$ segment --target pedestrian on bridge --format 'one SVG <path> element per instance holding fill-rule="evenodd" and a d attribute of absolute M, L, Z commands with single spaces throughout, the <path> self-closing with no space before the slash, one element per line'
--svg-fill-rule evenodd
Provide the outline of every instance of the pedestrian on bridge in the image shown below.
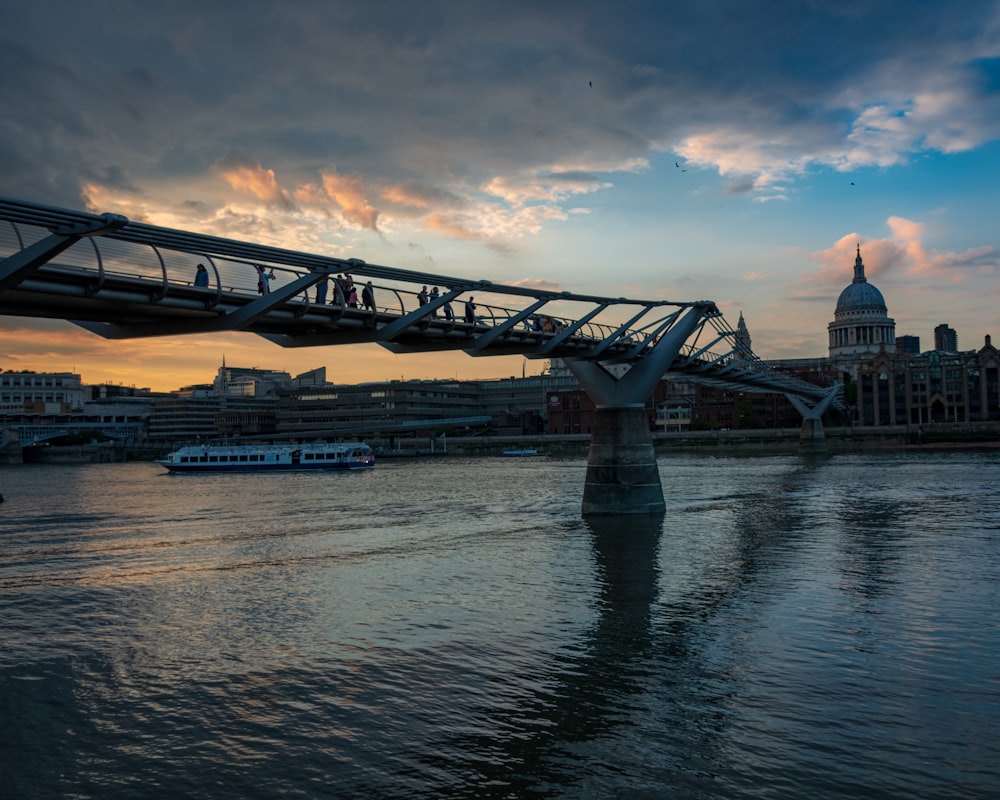
<path fill-rule="evenodd" d="M 362 295 L 362 303 L 365 310 L 369 310 L 374 313 L 376 310 L 374 291 L 372 282 L 369 280 L 363 288 Z"/>
<path fill-rule="evenodd" d="M 425 284 L 417 295 L 418 303 L 421 307 L 427 304 L 429 299 L 427 287 Z"/>
<path fill-rule="evenodd" d="M 316 292 L 315 301 L 317 305 L 321 305 L 325 304 L 328 290 L 329 280 L 329 276 L 324 276 L 316 285 Z"/>
<path fill-rule="evenodd" d="M 474 297 L 470 296 L 465 305 L 465 322 L 470 323 L 476 323 L 476 305 L 474 302 Z"/>
<path fill-rule="evenodd" d="M 272 269 L 269 273 L 263 266 L 258 266 L 258 293 L 262 295 L 270 294 L 270 281 L 275 278 L 273 271 Z"/>
<path fill-rule="evenodd" d="M 429 300 L 434 301 L 438 299 L 440 295 L 437 285 L 430 290 L 429 296 Z M 436 317 L 436 309 L 431 314 L 432 317 Z"/>
<path fill-rule="evenodd" d="M 194 281 L 194 286 L 199 287 L 208 287 L 209 283 L 209 275 L 204 264 L 199 263 L 196 269 L 196 273 Z"/>

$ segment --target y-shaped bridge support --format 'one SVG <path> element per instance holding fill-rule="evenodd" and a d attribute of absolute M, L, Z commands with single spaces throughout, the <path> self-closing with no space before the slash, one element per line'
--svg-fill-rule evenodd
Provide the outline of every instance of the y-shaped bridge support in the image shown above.
<path fill-rule="evenodd" d="M 598 363 L 567 358 L 565 362 L 597 406 L 592 431 L 582 509 L 584 514 L 648 514 L 665 512 L 665 503 L 651 434 L 644 410 L 645 403 L 689 336 L 695 331 L 714 306 L 694 306 L 662 336 L 650 353 L 636 363 L 619 379 Z"/>
<path fill-rule="evenodd" d="M 821 399 L 811 406 L 801 397 L 791 394 L 785 395 L 803 418 L 800 436 L 800 451 L 807 453 L 823 453 L 826 449 L 825 434 L 821 418 L 837 397 L 842 387 L 836 384 Z"/>

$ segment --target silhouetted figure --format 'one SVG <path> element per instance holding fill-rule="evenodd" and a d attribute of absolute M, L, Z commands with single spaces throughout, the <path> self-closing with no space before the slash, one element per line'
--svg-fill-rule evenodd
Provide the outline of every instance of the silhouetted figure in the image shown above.
<path fill-rule="evenodd" d="M 269 272 L 265 270 L 265 268 L 258 266 L 258 293 L 263 295 L 270 294 L 270 281 L 274 279 L 274 275 L 273 270 Z"/>
<path fill-rule="evenodd" d="M 329 277 L 326 276 L 316 284 L 316 289 L 315 302 L 319 305 L 325 304 L 328 290 L 329 281 Z"/>
<path fill-rule="evenodd" d="M 368 281 L 363 288 L 362 295 L 362 301 L 364 309 L 374 312 L 376 311 L 375 297 L 372 282 Z"/>

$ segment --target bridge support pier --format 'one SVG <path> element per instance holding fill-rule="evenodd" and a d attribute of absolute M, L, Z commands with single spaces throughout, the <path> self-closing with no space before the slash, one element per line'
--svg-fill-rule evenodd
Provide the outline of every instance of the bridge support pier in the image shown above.
<path fill-rule="evenodd" d="M 804 454 L 825 453 L 827 448 L 825 438 L 825 434 L 821 419 L 808 417 L 803 419 L 800 433 L 799 450 Z"/>
<path fill-rule="evenodd" d="M 825 434 L 821 419 L 839 393 L 841 386 L 832 386 L 829 392 L 819 401 L 813 405 L 809 405 L 801 398 L 794 395 L 785 395 L 803 418 L 800 435 L 799 451 L 804 454 L 818 454 L 826 452 Z"/>
<path fill-rule="evenodd" d="M 585 515 L 653 514 L 665 512 L 665 503 L 648 420 L 645 413 L 645 403 L 689 336 L 708 314 L 719 313 L 711 303 L 692 307 L 661 336 L 648 354 L 620 377 L 614 376 L 598 362 L 565 358 L 565 362 L 597 406 L 592 432 L 582 510 Z"/>
<path fill-rule="evenodd" d="M 665 503 L 652 438 L 644 409 L 644 407 L 598 408 L 595 413 L 594 426 L 591 439 L 583 498 L 582 514 L 652 514 L 665 512 Z"/>

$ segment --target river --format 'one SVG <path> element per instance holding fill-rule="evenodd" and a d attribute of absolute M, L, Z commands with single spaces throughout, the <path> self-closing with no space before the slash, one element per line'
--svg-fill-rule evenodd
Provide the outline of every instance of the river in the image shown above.
<path fill-rule="evenodd" d="M 151 463 L 0 466 L 0 798 L 23 798 L 738 798 L 994 798 L 1000 795 L 1000 494 L 1000 453 L 835 455 L 829 458 L 668 456 L 659 461 L 668 511 L 661 518 L 581 518 L 585 459 L 449 458 L 381 463 L 368 473 L 171 476 Z"/>

